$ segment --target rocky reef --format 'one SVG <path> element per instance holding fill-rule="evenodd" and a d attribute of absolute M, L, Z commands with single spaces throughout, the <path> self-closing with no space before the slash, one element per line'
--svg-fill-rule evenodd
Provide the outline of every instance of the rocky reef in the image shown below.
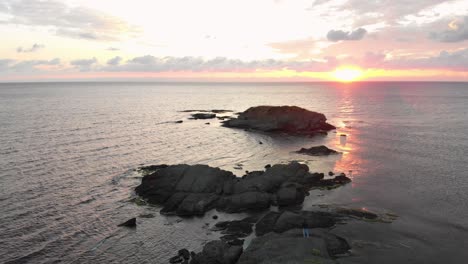
<path fill-rule="evenodd" d="M 308 165 L 292 162 L 288 164 L 278 164 L 266 167 L 265 171 L 257 171 L 249 172 L 241 178 L 236 177 L 232 172 L 227 171 L 205 165 L 188 165 L 184 164 L 167 166 L 167 165 L 147 167 L 142 170 L 147 172 L 141 183 L 136 189 L 136 193 L 151 203 L 163 205 L 162 214 L 175 214 L 182 216 L 202 215 L 207 211 L 215 208 L 221 211 L 232 213 L 253 210 L 267 210 L 271 205 L 286 206 L 301 204 L 311 187 L 327 187 L 344 184 L 351 181 L 347 176 L 341 175 L 334 178 L 324 179 L 324 173 L 310 173 Z M 152 173 L 148 168 L 155 169 Z"/>
<path fill-rule="evenodd" d="M 239 113 L 238 118 L 232 118 L 223 122 L 224 127 L 240 128 L 256 130 L 266 132 L 281 132 L 290 134 L 313 135 L 329 131 L 335 129 L 333 125 L 326 123 L 327 119 L 324 114 L 311 111 L 295 106 L 255 106 L 257 107 L 252 107 L 243 112 Z"/>
<path fill-rule="evenodd" d="M 326 156 L 334 154 L 338 154 L 340 153 L 323 145 L 320 146 L 317 146 L 309 148 L 302 148 L 298 151 L 296 151 L 296 153 L 308 155 L 313 156 Z"/>

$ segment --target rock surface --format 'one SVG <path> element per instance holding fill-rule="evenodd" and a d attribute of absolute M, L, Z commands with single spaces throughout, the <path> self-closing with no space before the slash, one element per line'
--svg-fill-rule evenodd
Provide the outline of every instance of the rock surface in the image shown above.
<path fill-rule="evenodd" d="M 151 203 L 165 205 L 160 213 L 169 214 L 176 214 L 180 216 L 202 215 L 207 211 L 214 208 L 232 213 L 236 212 L 267 209 L 272 205 L 287 206 L 301 204 L 308 190 L 313 187 L 327 187 L 347 183 L 349 179 L 345 176 L 341 175 L 331 179 L 323 179 L 324 175 L 320 173 L 310 173 L 308 165 L 292 162 L 288 164 L 279 164 L 269 167 L 264 171 L 249 172 L 241 178 L 237 178 L 233 173 L 204 165 L 180 165 L 144 167 L 154 169 L 154 171 L 147 169 L 148 174 L 143 177 L 142 182 L 136 189 L 136 193 Z"/>
<path fill-rule="evenodd" d="M 311 111 L 295 106 L 255 106 L 257 107 L 252 107 L 241 113 L 239 113 L 238 117 L 227 120 L 223 122 L 224 126 L 230 127 L 250 129 L 267 132 L 282 132 L 292 134 L 296 134 L 313 135 L 317 133 L 330 131 L 336 128 L 332 125 L 326 123 L 327 118 L 323 114 Z"/>
<path fill-rule="evenodd" d="M 190 263 L 193 264 L 232 264 L 236 263 L 243 251 L 242 246 L 233 246 L 219 240 L 215 240 L 207 243 L 201 252 L 192 256 Z"/>
<path fill-rule="evenodd" d="M 261 236 L 267 233 L 271 232 L 275 232 L 279 233 L 284 232 L 288 230 L 297 228 L 301 228 L 305 222 L 309 228 L 326 228 L 334 226 L 340 217 L 338 214 L 334 214 L 325 212 L 303 211 L 297 213 L 289 211 L 284 211 L 282 212 L 269 212 L 262 218 L 256 223 L 255 230 L 257 236 Z"/>
<path fill-rule="evenodd" d="M 281 234 L 275 233 L 269 233 L 263 236 L 255 238 L 239 259 L 238 264 L 263 264 L 304 263 L 336 263 L 333 259 L 336 255 L 346 253 L 350 248 L 346 240 L 331 233 L 326 230 L 318 229 L 310 230 L 310 237 L 304 238 L 302 233 L 302 229 L 292 229 Z"/>
<path fill-rule="evenodd" d="M 336 154 L 340 153 L 323 145 L 320 145 L 322 146 L 318 146 L 309 148 L 302 148 L 298 151 L 296 151 L 296 153 L 308 155 L 313 156 L 326 156 L 334 154 Z"/>

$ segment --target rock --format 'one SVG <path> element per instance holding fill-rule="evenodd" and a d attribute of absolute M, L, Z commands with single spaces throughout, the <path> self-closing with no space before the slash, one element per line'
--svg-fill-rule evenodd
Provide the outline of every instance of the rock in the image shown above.
<path fill-rule="evenodd" d="M 257 223 L 255 227 L 255 232 L 257 236 L 261 236 L 267 233 L 272 232 L 275 224 L 278 218 L 281 214 L 277 212 L 269 212 L 261 218 Z"/>
<path fill-rule="evenodd" d="M 169 259 L 169 262 L 172 263 L 180 263 L 184 261 L 184 258 L 179 255 L 177 256 L 175 256 Z"/>
<path fill-rule="evenodd" d="M 219 218 L 218 217 L 217 215 L 213 215 L 212 218 L 213 219 L 215 220 Z"/>
<path fill-rule="evenodd" d="M 267 169 L 272 167 L 270 166 L 272 165 L 268 164 L 263 168 Z"/>
<path fill-rule="evenodd" d="M 178 255 L 182 257 L 186 260 L 188 260 L 190 257 L 190 253 L 187 249 L 183 248 L 185 249 L 182 249 L 178 251 Z"/>
<path fill-rule="evenodd" d="M 206 123 L 204 124 L 206 125 L 210 125 L 210 123 L 208 122 Z"/>
<path fill-rule="evenodd" d="M 232 246 L 220 240 L 211 241 L 206 244 L 201 252 L 192 257 L 191 264 L 232 264 L 236 263 L 243 251 L 242 246 Z"/>
<path fill-rule="evenodd" d="M 277 205 L 282 206 L 294 205 L 303 203 L 305 197 L 305 193 L 302 189 L 297 187 L 293 184 L 292 186 L 281 187 L 278 191 L 276 195 L 277 199 Z"/>
<path fill-rule="evenodd" d="M 218 109 L 215 109 L 211 110 L 184 110 L 179 112 L 205 112 L 220 113 L 224 113 L 233 112 L 232 110 Z"/>
<path fill-rule="evenodd" d="M 241 113 L 240 113 L 238 117 L 227 120 L 223 122 L 224 126 L 229 127 L 249 129 L 267 132 L 282 132 L 292 134 L 314 135 L 318 132 L 327 132 L 336 128 L 326 122 L 326 118 L 323 114 L 311 111 L 295 106 L 258 106 L 256 107 L 252 107 Z"/>
<path fill-rule="evenodd" d="M 259 144 L 263 144 L 263 142 L 261 141 L 259 141 Z"/>
<path fill-rule="evenodd" d="M 330 176 L 334 176 L 334 174 L 331 170 L 328 174 Z"/>
<path fill-rule="evenodd" d="M 136 218 L 132 218 L 130 219 L 125 222 L 118 225 L 118 226 L 131 227 L 136 227 Z"/>
<path fill-rule="evenodd" d="M 160 164 L 162 165 L 156 165 L 144 166 L 138 169 L 141 172 L 147 173 L 154 172 L 160 169 L 166 168 L 169 166 L 165 164 Z"/>
<path fill-rule="evenodd" d="M 323 145 L 314 147 L 308 148 L 302 148 L 298 151 L 296 151 L 296 153 L 314 156 L 325 156 L 333 154 L 337 154 L 340 153 L 327 147 Z"/>
<path fill-rule="evenodd" d="M 252 233 L 254 231 L 252 230 L 253 224 L 249 223 L 242 220 L 232 220 L 234 221 L 230 221 L 220 222 L 214 225 L 217 230 L 222 230 L 222 234 L 231 235 L 236 236 L 234 237 L 241 238 L 246 237 Z"/>
<path fill-rule="evenodd" d="M 177 121 L 174 122 L 177 123 L 180 124 L 178 123 L 183 123 L 183 120 L 179 120 Z"/>
<path fill-rule="evenodd" d="M 336 249 L 337 247 L 331 237 L 335 235 L 331 233 L 317 233 L 317 236 L 313 231 L 309 238 L 303 238 L 302 229 L 293 229 L 289 231 L 281 234 L 274 233 L 270 233 L 260 237 L 254 238 L 248 247 L 239 259 L 238 264 L 271 264 L 294 263 L 316 263 L 327 264 L 336 263 L 333 258 L 329 253 L 329 247 Z"/>
<path fill-rule="evenodd" d="M 366 219 L 373 220 L 378 218 L 378 215 L 374 213 L 365 210 L 359 209 L 352 209 L 344 208 L 340 208 L 336 210 L 338 211 L 337 212 L 344 215 L 356 217 L 362 219 Z"/>
<path fill-rule="evenodd" d="M 299 212 L 299 213 L 287 211 L 280 212 L 282 213 L 274 212 L 269 212 L 256 224 L 255 229 L 257 236 L 261 236 L 267 233 L 271 232 L 275 232 L 279 233 L 284 232 L 291 229 L 297 228 L 301 228 L 305 222 L 309 228 L 326 228 L 334 226 L 336 222 L 336 219 L 340 218 L 340 216 L 335 214 L 325 212 L 303 211 Z"/>
<path fill-rule="evenodd" d="M 191 115 L 193 119 L 209 119 L 216 118 L 216 114 L 202 113 L 196 113 Z"/>
<path fill-rule="evenodd" d="M 266 167 L 265 171 L 257 171 L 247 172 L 242 178 L 238 178 L 231 172 L 203 165 L 189 165 L 183 164 L 179 165 L 147 167 L 149 172 L 143 178 L 141 184 L 135 190 L 138 195 L 150 203 L 163 205 L 162 214 L 175 214 L 182 216 L 202 215 L 207 211 L 214 208 L 232 213 L 251 210 L 266 210 L 273 204 L 284 206 L 297 205 L 302 203 L 309 189 L 315 187 L 321 187 L 332 188 L 350 182 L 350 179 L 343 175 L 337 176 L 332 179 L 324 179 L 324 173 L 310 173 L 307 165 L 296 162 L 292 162 L 288 164 L 278 164 Z"/>
<path fill-rule="evenodd" d="M 232 213 L 251 210 L 262 210 L 266 209 L 270 207 L 271 200 L 269 194 L 264 192 L 248 191 L 221 198 L 218 203 L 218 208 L 227 212 Z"/>

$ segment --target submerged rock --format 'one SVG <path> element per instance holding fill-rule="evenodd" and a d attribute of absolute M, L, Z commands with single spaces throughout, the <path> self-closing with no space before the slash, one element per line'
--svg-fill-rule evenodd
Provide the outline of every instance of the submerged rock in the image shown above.
<path fill-rule="evenodd" d="M 296 153 L 309 155 L 314 156 L 325 156 L 335 154 L 336 154 L 340 153 L 323 145 L 320 145 L 322 146 L 318 146 L 309 148 L 302 148 L 298 151 L 296 151 Z"/>
<path fill-rule="evenodd" d="M 175 214 L 182 216 L 202 215 L 207 211 L 214 208 L 232 213 L 253 210 L 266 210 L 273 204 L 281 206 L 287 206 L 301 204 L 309 189 L 315 187 L 325 187 L 334 186 L 348 182 L 349 178 L 345 176 L 338 176 L 333 179 L 323 179 L 325 175 L 318 173 L 310 173 L 307 165 L 293 162 L 287 164 L 277 164 L 270 167 L 266 167 L 265 171 L 257 171 L 249 172 L 241 178 L 237 178 L 233 173 L 204 165 L 174 165 L 160 168 L 151 173 L 144 176 L 141 184 L 135 189 L 137 194 L 144 198 L 150 203 L 163 205 L 162 214 Z"/>
<path fill-rule="evenodd" d="M 136 227 L 136 218 L 132 218 L 130 219 L 125 222 L 118 225 L 118 226 L 131 227 Z"/>
<path fill-rule="evenodd" d="M 255 107 L 252 107 L 241 113 L 240 112 L 238 117 L 227 120 L 223 122 L 224 126 L 238 128 L 250 129 L 267 132 L 283 132 L 291 134 L 296 134 L 313 135 L 320 132 L 327 132 L 336 128 L 332 125 L 326 123 L 327 118 L 323 114 L 311 111 L 295 106 L 259 106 Z"/>
<path fill-rule="evenodd" d="M 216 117 L 216 114 L 204 113 L 195 113 L 197 114 L 192 114 L 192 119 L 211 119 Z"/>

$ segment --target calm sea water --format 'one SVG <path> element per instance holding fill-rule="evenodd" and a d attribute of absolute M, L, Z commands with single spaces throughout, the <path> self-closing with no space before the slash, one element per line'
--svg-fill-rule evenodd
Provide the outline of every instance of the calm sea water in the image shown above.
<path fill-rule="evenodd" d="M 205 241 L 217 238 L 204 225 L 214 223 L 210 216 L 215 213 L 225 220 L 236 216 L 210 212 L 205 218 L 183 219 L 160 216 L 158 207 L 136 205 L 132 200 L 134 187 L 139 184 L 141 175 L 133 170 L 144 164 L 203 163 L 233 171 L 240 176 L 243 172 L 232 168 L 241 162 L 244 170 L 258 170 L 269 164 L 298 160 L 307 163 L 314 172 L 350 172 L 354 183 L 331 191 L 313 191 L 303 206 L 309 210 L 323 204 L 361 208 L 399 215 L 398 219 L 389 224 L 353 221 L 334 230 L 347 238 L 353 246 L 353 256 L 341 259 L 339 263 L 465 263 L 468 254 L 468 83 L 368 83 L 352 84 L 312 83 L 290 84 L 194 84 L 116 83 L 36 83 L 32 84 L 0 84 L 0 263 L 164 263 L 181 247 L 199 251 Z M 267 135 L 220 127 L 219 121 L 187 120 L 189 113 L 178 112 L 187 109 L 231 109 L 239 112 L 256 105 L 295 105 L 324 113 L 331 123 L 339 127 L 337 133 L 311 138 Z M 298 155 L 290 152 L 322 143 L 341 151 L 343 155 L 322 158 Z M 152 213 L 154 218 L 139 218 L 136 231 L 115 226 L 129 218 Z M 339 134 L 347 134 L 347 140 L 342 140 Z M 182 124 L 167 123 L 184 119 Z"/>

